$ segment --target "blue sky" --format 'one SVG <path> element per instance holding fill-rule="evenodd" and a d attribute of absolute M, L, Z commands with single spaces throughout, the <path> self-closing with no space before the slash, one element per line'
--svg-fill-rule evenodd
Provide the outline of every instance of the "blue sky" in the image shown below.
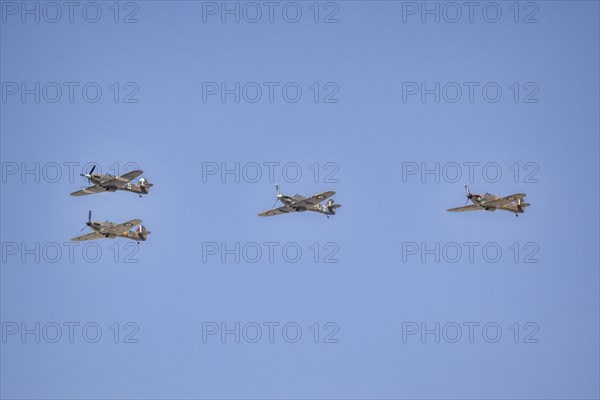
<path fill-rule="evenodd" d="M 456 23 L 444 21 L 455 14 L 440 2 L 440 22 L 420 20 L 421 2 L 320 2 L 317 24 L 313 2 L 279 2 L 269 23 L 269 8 L 259 1 L 262 18 L 253 24 L 226 13 L 221 22 L 222 2 L 120 2 L 117 24 L 113 2 L 97 2 L 101 14 L 93 24 L 95 6 L 79 2 L 69 23 L 67 8 L 59 17 L 39 2 L 40 23 L 18 3 L 2 1 L 1 40 L 1 238 L 2 242 L 0 396 L 12 398 L 599 398 L 599 345 L 598 200 L 599 169 L 599 5 L 592 1 L 519 2 L 517 21 L 513 2 L 494 2 L 502 12 L 497 23 L 488 2 L 478 3 L 470 23 L 467 8 Z M 86 183 L 80 176 L 69 180 L 67 165 L 76 165 L 76 175 L 90 162 L 104 169 L 135 163 L 155 186 L 143 199 L 129 193 L 110 193 L 80 198 L 68 196 Z M 77 246 L 70 261 L 66 241 L 80 233 L 90 208 L 97 220 L 142 219 L 152 234 L 147 242 L 98 241 L 86 255 Z M 277 181 L 284 193 L 309 195 L 331 189 L 342 208 L 331 218 L 309 213 L 259 219 L 256 214 L 272 207 Z M 465 204 L 464 183 L 474 192 L 508 195 L 523 192 L 532 205 L 519 219 L 506 212 L 450 214 L 445 209 Z M 233 88 L 240 82 L 240 101 L 203 92 L 203 87 Z M 441 101 L 405 92 L 413 84 L 431 89 L 439 82 Z M 240 166 L 240 176 L 205 175 L 215 163 L 219 168 Z M 209 328 L 235 329 L 239 322 L 241 338 L 207 334 Z M 283 86 L 302 89 L 297 103 L 283 97 Z M 503 91 L 495 103 L 481 93 L 483 86 Z M 299 167 L 301 178 L 281 174 L 284 164 Z M 228 2 L 228 6 L 249 13 L 247 3 Z M 260 164 L 262 176 L 253 183 L 250 171 Z M 48 174 L 59 164 L 62 177 L 55 180 Z M 21 175 L 23 169 L 35 169 L 38 162 L 40 174 Z M 252 101 L 256 85 L 264 89 L 257 102 Z M 255 326 L 262 328 L 262 336 L 252 344 Z M 35 330 L 38 322 L 40 341 L 22 329 Z M 439 176 L 419 174 L 439 166 Z M 457 164 L 462 170 L 459 180 L 450 174 Z M 256 262 L 249 262 L 257 247 L 263 252 Z M 303 257 L 293 263 L 293 250 L 300 248 Z M 290 23 L 296 9 L 302 12 L 299 22 Z M 95 344 L 92 339 L 97 326 L 103 331 Z M 273 263 L 265 243 L 274 243 Z M 458 248 L 462 251 L 456 262 L 448 262 Z M 474 87 L 473 102 L 468 101 L 468 85 Z M 274 165 L 274 178 L 269 180 L 267 165 Z M 421 335 L 422 328 L 436 330 L 438 334 Z M 52 343 L 57 324 L 63 335 Z M 22 85 L 34 91 L 22 99 Z M 453 103 L 456 86 L 465 90 Z M 417 175 L 402 175 L 415 164 Z M 457 325 L 463 334 L 453 344 Z M 92 103 L 97 86 L 103 94 Z M 292 343 L 297 326 L 303 333 Z M 82 326 L 93 326 L 84 338 Z"/>

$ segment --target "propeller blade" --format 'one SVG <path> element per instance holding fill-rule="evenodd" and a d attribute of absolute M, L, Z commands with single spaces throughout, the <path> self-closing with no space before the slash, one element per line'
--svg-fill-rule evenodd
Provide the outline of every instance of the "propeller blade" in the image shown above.
<path fill-rule="evenodd" d="M 275 207 L 275 206 L 279 200 L 283 197 L 280 192 L 279 184 L 275 184 L 276 192 L 276 199 L 274 204 L 273 207 Z"/>
<path fill-rule="evenodd" d="M 473 196 L 470 191 L 467 185 L 465 184 L 464 186 L 466 194 L 467 200 L 466 199 L 465 206 L 466 206 L 468 202 Z"/>
<path fill-rule="evenodd" d="M 88 217 L 88 222 L 91 222 L 91 218 L 92 212 L 93 211 L 89 210 Z"/>
<path fill-rule="evenodd" d="M 96 165 L 93 165 L 90 171 L 89 170 L 89 175 L 91 175 L 94 171 L 96 167 Z"/>

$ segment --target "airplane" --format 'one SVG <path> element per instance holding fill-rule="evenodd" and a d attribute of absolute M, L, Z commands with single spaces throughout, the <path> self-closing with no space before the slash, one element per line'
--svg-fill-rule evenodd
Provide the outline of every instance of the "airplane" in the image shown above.
<path fill-rule="evenodd" d="M 527 194 L 519 193 L 503 197 L 498 196 L 487 193 L 483 195 L 479 194 L 472 194 L 466 184 L 465 189 L 467 196 L 467 203 L 470 199 L 474 204 L 466 206 L 448 209 L 449 212 L 458 212 L 482 210 L 490 211 L 501 210 L 513 212 L 517 218 L 519 213 L 524 213 L 526 207 L 530 206 L 530 204 L 523 201 Z"/>
<path fill-rule="evenodd" d="M 276 198 L 277 198 L 273 207 L 277 204 L 278 200 L 285 205 L 278 208 L 269 210 L 257 215 L 260 216 L 270 216 L 297 212 L 312 211 L 324 214 L 328 217 L 336 213 L 336 209 L 342 206 L 339 204 L 334 204 L 334 199 L 329 199 L 325 205 L 319 204 L 323 201 L 329 198 L 336 193 L 333 191 L 329 191 L 308 197 L 297 194 L 293 196 L 289 196 L 281 194 L 278 186 L 280 185 L 276 184 Z"/>
<path fill-rule="evenodd" d="M 92 212 L 90 209 L 88 216 L 88 221 L 85 226 L 89 226 L 94 232 L 93 232 L 70 239 L 73 241 L 84 241 L 105 238 L 113 239 L 117 237 L 121 237 L 133 240 L 135 240 L 139 245 L 140 241 L 145 241 L 150 233 L 144 225 L 140 225 L 136 231 L 130 231 L 129 229 L 134 226 L 143 222 L 137 218 L 123 223 L 118 224 L 109 221 L 101 222 L 91 221 L 91 216 Z"/>
<path fill-rule="evenodd" d="M 79 174 L 84 177 L 93 185 L 70 194 L 73 196 L 81 196 L 104 192 L 114 192 L 118 190 L 128 191 L 138 193 L 141 198 L 143 194 L 148 194 L 150 189 L 153 185 L 144 178 L 140 178 L 137 183 L 132 183 L 132 181 L 144 172 L 140 170 L 135 170 L 120 176 L 115 176 L 108 174 L 93 174 L 96 167 L 95 164 L 91 169 L 88 174 Z"/>

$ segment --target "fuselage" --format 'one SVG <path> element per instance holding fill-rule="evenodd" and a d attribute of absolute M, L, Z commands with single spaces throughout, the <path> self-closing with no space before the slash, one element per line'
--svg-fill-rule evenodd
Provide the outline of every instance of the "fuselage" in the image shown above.
<path fill-rule="evenodd" d="M 520 204 L 520 200 L 517 200 L 517 204 L 512 203 L 500 206 L 492 206 L 486 207 L 485 203 L 503 198 L 501 196 L 493 195 L 489 193 L 482 194 L 472 194 L 469 199 L 476 205 L 481 206 L 484 210 L 492 212 L 498 210 L 502 210 L 514 213 L 524 213 L 524 208 Z"/>
<path fill-rule="evenodd" d="M 134 183 L 126 179 L 119 176 L 115 176 L 108 174 L 104 175 L 98 174 L 88 174 L 84 176 L 95 186 L 101 187 L 110 192 L 114 192 L 118 190 L 128 191 L 140 194 L 148 194 L 148 189 L 154 185 L 144 182 L 144 186 L 140 182 Z M 111 181 L 117 181 L 121 184 L 115 185 L 116 184 L 109 185 L 105 183 Z"/>
<path fill-rule="evenodd" d="M 316 204 L 310 207 L 300 204 L 294 204 L 306 198 L 306 197 L 299 194 L 296 194 L 292 196 L 282 195 L 280 193 L 277 197 L 283 204 L 291 208 L 297 212 L 302 212 L 307 211 L 318 212 L 327 215 L 335 215 L 335 208 L 341 207 L 339 204 L 334 207 L 328 207 L 325 205 L 320 204 Z"/>
<path fill-rule="evenodd" d="M 103 235 L 107 238 L 113 239 L 119 237 L 131 239 L 131 240 L 142 241 L 146 240 L 145 236 L 141 235 L 139 231 L 132 231 L 126 228 L 121 234 L 107 231 L 112 227 L 119 224 L 109 221 L 102 222 L 94 221 L 90 221 L 85 224 L 96 232 Z M 143 234 L 147 235 L 151 232 L 146 232 Z"/>

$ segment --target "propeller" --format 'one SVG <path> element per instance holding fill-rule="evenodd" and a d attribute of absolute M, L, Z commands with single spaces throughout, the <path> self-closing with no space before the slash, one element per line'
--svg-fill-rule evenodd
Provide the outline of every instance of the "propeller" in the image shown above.
<path fill-rule="evenodd" d="M 275 185 L 276 191 L 276 199 L 274 205 L 273 204 L 272 208 L 276 206 L 278 201 L 280 201 L 283 196 L 280 192 L 279 185 L 277 184 Z"/>
<path fill-rule="evenodd" d="M 467 200 L 466 199 L 465 206 L 466 206 L 469 200 L 471 200 L 473 196 L 470 191 L 467 185 L 465 183 L 465 188 Z"/>
<path fill-rule="evenodd" d="M 88 217 L 88 222 L 86 224 L 81 230 L 82 231 L 88 226 L 91 224 L 91 218 L 92 212 L 93 211 L 89 210 Z"/>
<path fill-rule="evenodd" d="M 88 181 L 88 183 L 91 179 L 92 174 L 97 166 L 95 165 L 94 164 L 88 173 L 89 174 L 81 174 L 79 175 L 85 177 Z"/>

